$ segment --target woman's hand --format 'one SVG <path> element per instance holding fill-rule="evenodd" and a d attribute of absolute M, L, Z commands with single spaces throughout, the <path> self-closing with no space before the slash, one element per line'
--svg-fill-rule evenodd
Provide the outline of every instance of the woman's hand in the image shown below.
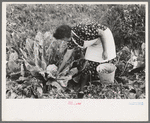
<path fill-rule="evenodd" d="M 103 51 L 102 56 L 102 57 L 105 61 L 108 57 L 108 55 L 106 51 Z"/>

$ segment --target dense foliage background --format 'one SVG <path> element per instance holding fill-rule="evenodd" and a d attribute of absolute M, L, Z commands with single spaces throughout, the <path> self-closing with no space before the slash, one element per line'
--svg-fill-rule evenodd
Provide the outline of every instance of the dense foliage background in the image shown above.
<path fill-rule="evenodd" d="M 93 83 L 89 84 L 85 89 L 86 94 L 84 98 L 116 98 L 120 99 L 137 98 L 145 98 L 145 70 L 144 72 L 145 61 L 145 5 L 134 4 L 130 5 L 126 4 L 125 5 L 89 4 L 11 4 L 7 5 L 6 16 L 6 37 L 7 59 L 6 57 L 7 65 L 7 77 L 7 87 L 6 91 L 7 95 L 7 98 L 70 98 L 76 98 L 76 83 L 72 83 L 67 89 L 60 86 L 59 84 L 48 82 L 49 83 L 46 96 L 43 92 L 43 88 L 48 80 L 42 77 L 42 79 L 37 77 L 41 75 L 48 65 L 53 64 L 57 66 L 61 63 L 66 47 L 64 43 L 56 41 L 52 36 L 55 30 L 59 25 L 66 24 L 70 25 L 71 27 L 76 25 L 80 23 L 86 23 L 97 22 L 103 24 L 107 26 L 111 29 L 114 36 L 117 52 L 116 64 L 117 68 L 115 80 L 115 83 L 113 84 L 104 85 L 99 83 L 98 85 Z M 80 59 L 81 50 L 77 49 L 74 56 L 69 62 L 73 64 L 75 60 Z M 37 69 L 40 67 L 42 70 Z M 38 65 L 38 68 L 34 67 Z M 41 46 L 37 46 L 36 43 L 39 45 Z M 35 41 L 39 41 L 38 43 Z M 41 83 L 43 84 L 41 87 Z"/>

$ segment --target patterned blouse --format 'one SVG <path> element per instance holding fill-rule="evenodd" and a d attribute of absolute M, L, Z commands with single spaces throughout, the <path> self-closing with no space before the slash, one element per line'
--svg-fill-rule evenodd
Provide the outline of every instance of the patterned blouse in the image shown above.
<path fill-rule="evenodd" d="M 72 49 L 77 47 L 79 46 L 77 45 L 82 46 L 84 45 L 84 41 L 89 41 L 95 39 L 99 37 L 98 33 L 98 29 L 100 29 L 104 31 L 108 28 L 107 27 L 103 25 L 95 23 L 93 23 L 88 25 L 80 24 L 72 28 L 73 34 L 73 38 L 76 42 L 77 43 L 76 45 L 72 39 L 71 40 L 67 42 L 68 49 Z"/>

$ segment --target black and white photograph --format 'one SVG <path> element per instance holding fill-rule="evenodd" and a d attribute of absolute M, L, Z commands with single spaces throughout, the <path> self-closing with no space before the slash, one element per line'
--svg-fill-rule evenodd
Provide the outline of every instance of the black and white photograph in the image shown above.
<path fill-rule="evenodd" d="M 93 2 L 75 2 L 71 3 L 59 2 L 51 2 L 47 3 L 37 2 L 21 2 L 8 3 L 2 4 L 6 6 L 1 15 L 5 15 L 5 21 L 2 22 L 5 28 L 3 28 L 5 39 L 3 42 L 2 48 L 4 52 L 2 56 L 4 69 L 5 81 L 3 81 L 3 98 L 7 101 L 26 101 L 30 100 L 35 101 L 64 101 L 69 106 L 74 106 L 78 107 L 89 101 L 99 101 L 102 103 L 110 100 L 116 103 L 119 101 L 130 101 L 127 105 L 134 106 L 147 106 L 148 91 L 147 70 L 147 65 L 148 25 L 147 15 L 148 3 L 146 2 L 131 2 L 118 3 L 113 2 L 109 3 Z M 137 115 L 134 117 L 129 118 L 130 120 L 143 119 Z M 147 109 L 144 108 L 144 113 L 147 117 Z M 83 117 L 75 120 L 86 120 Z M 111 118 L 109 119 L 120 120 L 120 118 Z M 141 111 L 137 109 L 136 113 Z M 123 120 L 125 120 L 125 116 L 123 115 Z M 101 119 L 97 118 L 96 121 Z M 59 118 L 63 121 L 64 119 Z M 17 120 L 22 120 L 18 118 Z"/>

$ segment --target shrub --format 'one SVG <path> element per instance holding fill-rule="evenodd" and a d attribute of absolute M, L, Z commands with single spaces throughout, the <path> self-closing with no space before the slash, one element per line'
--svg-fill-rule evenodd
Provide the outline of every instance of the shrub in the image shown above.
<path fill-rule="evenodd" d="M 103 24 L 108 26 L 112 30 L 117 48 L 117 50 L 121 50 L 119 49 L 125 45 L 129 45 L 128 46 L 134 49 L 139 48 L 144 41 L 145 43 L 145 5 L 139 4 L 138 5 L 134 4 L 135 5 L 111 5 L 110 7 L 103 18 L 102 17 L 102 22 Z"/>

